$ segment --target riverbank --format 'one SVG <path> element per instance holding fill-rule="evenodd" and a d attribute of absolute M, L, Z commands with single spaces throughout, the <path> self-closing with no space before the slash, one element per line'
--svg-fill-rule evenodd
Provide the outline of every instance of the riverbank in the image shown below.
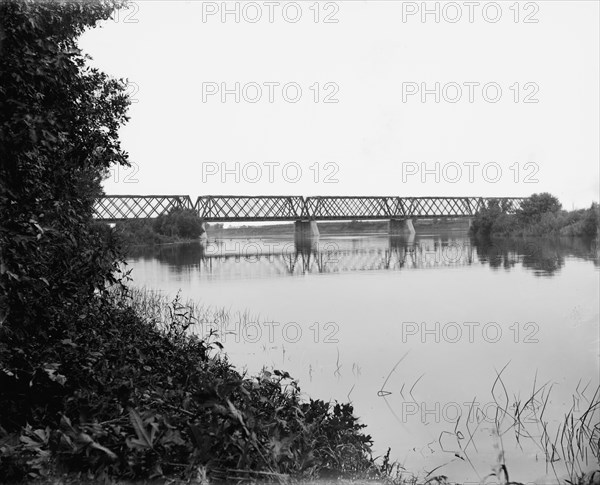
<path fill-rule="evenodd" d="M 301 399 L 299 384 L 284 370 L 271 369 L 252 377 L 240 373 L 228 362 L 216 335 L 210 334 L 204 338 L 188 333 L 189 328 L 208 315 L 199 315 L 177 298 L 169 303 L 154 294 L 121 288 L 112 292 L 109 297 L 93 302 L 94 309 L 70 329 L 63 329 L 59 339 L 41 342 L 33 339 L 17 343 L 30 368 L 37 369 L 29 379 L 15 379 L 25 371 L 18 370 L 18 353 L 3 362 L 4 371 L 0 376 L 2 415 L 0 419 L 0 475 L 6 481 L 47 476 L 65 471 L 131 480 L 158 477 L 172 477 L 199 484 L 206 475 L 214 480 L 274 478 L 280 482 L 292 476 L 311 478 L 332 476 L 374 478 L 382 473 L 371 455 L 371 439 L 361 431 L 364 427 L 354 415 L 352 405 Z M 4 432 L 20 421 L 29 423 L 19 432 Z M 212 312 L 209 318 L 220 318 Z"/>

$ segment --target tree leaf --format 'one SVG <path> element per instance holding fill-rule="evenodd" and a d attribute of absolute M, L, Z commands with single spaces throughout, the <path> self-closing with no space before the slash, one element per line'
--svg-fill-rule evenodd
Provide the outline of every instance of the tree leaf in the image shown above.
<path fill-rule="evenodd" d="M 147 430 L 143 420 L 139 414 L 135 409 L 130 409 L 130 420 L 137 436 L 137 439 L 128 439 L 127 442 L 128 446 L 138 448 L 146 448 L 151 449 L 153 446 L 154 436 L 156 432 L 156 426 L 150 426 L 150 430 Z"/>

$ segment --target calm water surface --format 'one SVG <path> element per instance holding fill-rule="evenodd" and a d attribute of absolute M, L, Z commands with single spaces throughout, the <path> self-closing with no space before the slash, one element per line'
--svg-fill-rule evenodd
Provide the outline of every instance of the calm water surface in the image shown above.
<path fill-rule="evenodd" d="M 478 482 L 492 471 L 500 446 L 513 480 L 547 482 L 553 474 L 547 462 L 543 421 L 553 443 L 563 417 L 574 406 L 576 417 L 587 408 L 599 386 L 599 311 L 600 277 L 597 245 L 578 240 L 544 241 L 506 241 L 476 246 L 464 233 L 421 234 L 409 240 L 380 235 L 321 237 L 319 241 L 297 247 L 291 237 L 211 240 L 207 245 L 191 244 L 136 249 L 128 261 L 136 286 L 158 290 L 173 297 L 180 289 L 183 297 L 216 308 L 226 307 L 231 319 L 218 329 L 231 362 L 256 374 L 263 366 L 286 370 L 298 380 L 307 397 L 351 402 L 375 441 L 375 451 L 382 455 L 390 445 L 393 457 L 422 478 L 433 470 L 454 480 Z M 564 461 L 553 463 L 559 476 L 564 474 Z M 520 427 L 509 417 L 520 410 Z M 591 423 L 600 422 L 597 412 Z"/>

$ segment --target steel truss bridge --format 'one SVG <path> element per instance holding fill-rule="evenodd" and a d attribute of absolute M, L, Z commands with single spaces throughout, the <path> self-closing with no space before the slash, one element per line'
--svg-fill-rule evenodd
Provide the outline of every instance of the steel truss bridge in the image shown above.
<path fill-rule="evenodd" d="M 374 220 L 418 218 L 449 218 L 472 217 L 480 210 L 496 204 L 506 213 L 515 213 L 526 198 L 442 197 L 328 196 L 305 197 L 299 196 L 199 196 L 194 203 L 189 196 L 175 195 L 107 195 L 97 200 L 94 209 L 94 215 L 96 219 L 110 222 L 133 219 L 149 219 L 168 214 L 173 209 L 192 209 L 206 222 L 315 221 Z"/>

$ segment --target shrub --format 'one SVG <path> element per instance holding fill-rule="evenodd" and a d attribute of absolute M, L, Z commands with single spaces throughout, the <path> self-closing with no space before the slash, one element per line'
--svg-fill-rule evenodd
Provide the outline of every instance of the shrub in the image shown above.
<path fill-rule="evenodd" d="M 149 220 L 130 220 L 118 222 L 115 227 L 115 232 L 119 240 L 127 251 L 132 246 L 143 244 L 147 244 L 151 245 L 172 242 L 176 239 L 156 233 L 153 227 L 153 221 Z"/>
<path fill-rule="evenodd" d="M 185 238 L 198 238 L 204 231 L 202 219 L 198 217 L 197 213 L 192 209 L 188 209 L 174 208 L 167 215 L 161 216 L 156 219 L 153 224 L 153 228 L 156 233 L 166 236 Z"/>
<path fill-rule="evenodd" d="M 472 223 L 470 231 L 474 234 L 484 237 L 489 237 L 492 233 L 494 228 L 494 224 L 498 217 L 502 214 L 502 210 L 496 201 L 490 201 L 488 207 L 480 210 L 472 221 Z"/>
<path fill-rule="evenodd" d="M 597 237 L 599 233 L 600 223 L 600 205 L 597 203 L 593 203 L 591 207 L 585 211 L 585 214 L 582 221 L 581 234 L 582 234 L 588 237 Z"/>
<path fill-rule="evenodd" d="M 125 221 L 118 222 L 115 227 L 119 240 L 128 248 L 135 245 L 146 244 L 150 245 L 176 242 L 182 240 L 195 239 L 199 238 L 204 231 L 202 219 L 197 216 L 196 212 L 190 209 L 173 209 L 169 214 L 159 217 L 153 220 L 149 219 L 139 220 L 134 219 Z"/>

